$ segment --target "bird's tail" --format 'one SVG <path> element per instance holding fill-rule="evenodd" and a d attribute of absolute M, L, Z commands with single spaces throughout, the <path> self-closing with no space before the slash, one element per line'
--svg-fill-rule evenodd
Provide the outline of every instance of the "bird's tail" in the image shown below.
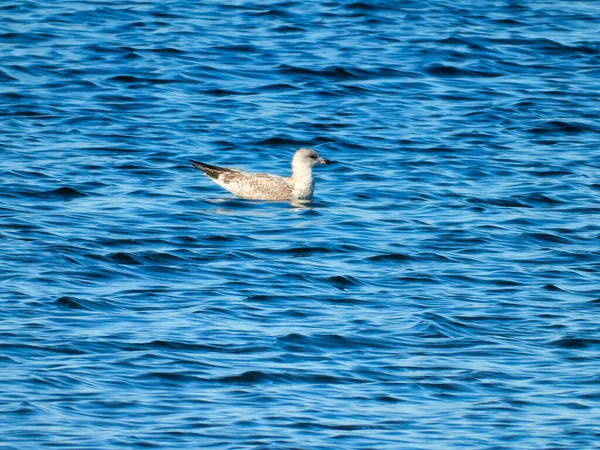
<path fill-rule="evenodd" d="M 232 172 L 232 170 L 230 169 L 212 165 L 193 160 L 190 161 L 194 167 L 204 172 L 209 177 L 214 179 L 218 179 L 219 175 L 226 172 Z"/>

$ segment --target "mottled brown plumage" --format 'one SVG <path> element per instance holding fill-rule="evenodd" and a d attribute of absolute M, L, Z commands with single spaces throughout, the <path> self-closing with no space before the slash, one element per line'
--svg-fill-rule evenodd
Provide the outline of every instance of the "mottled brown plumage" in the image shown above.
<path fill-rule="evenodd" d="M 262 173 L 253 173 L 231 168 L 220 167 L 192 160 L 192 165 L 203 172 L 220 186 L 240 197 L 249 199 L 282 201 L 296 199 L 311 200 L 314 189 L 314 180 L 312 174 L 312 167 L 317 164 L 329 164 L 330 161 L 320 158 L 315 150 L 302 148 L 295 153 L 292 162 L 292 176 L 284 177 Z"/>

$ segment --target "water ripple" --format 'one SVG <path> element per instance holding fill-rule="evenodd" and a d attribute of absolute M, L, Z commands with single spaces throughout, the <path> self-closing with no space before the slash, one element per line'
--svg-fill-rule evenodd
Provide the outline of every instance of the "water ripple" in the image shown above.
<path fill-rule="evenodd" d="M 189 2 L 43 2 L 31 0 L 0 5 L 0 78 L 2 175 L 0 194 L 0 290 L 4 304 L 0 314 L 0 360 L 3 364 L 2 433 L 5 448 L 316 448 L 390 449 L 453 448 L 586 449 L 600 446 L 596 425 L 600 304 L 598 249 L 600 233 L 598 134 L 599 73 L 598 7 L 592 2 L 428 2 L 345 1 Z M 190 167 L 187 159 L 287 175 L 293 150 L 309 145 L 337 163 L 317 171 L 315 200 L 308 205 L 237 200 Z"/>

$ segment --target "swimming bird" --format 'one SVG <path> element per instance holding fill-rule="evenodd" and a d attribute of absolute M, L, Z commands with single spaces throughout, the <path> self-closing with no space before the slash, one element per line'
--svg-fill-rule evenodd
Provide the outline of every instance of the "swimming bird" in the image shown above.
<path fill-rule="evenodd" d="M 306 148 L 300 148 L 294 155 L 292 161 L 292 176 L 286 177 L 262 173 L 247 172 L 239 169 L 221 167 L 191 160 L 192 165 L 203 172 L 217 184 L 227 190 L 238 196 L 246 199 L 279 201 L 288 200 L 311 200 L 314 192 L 314 181 L 312 169 L 316 164 L 331 164 L 331 161 L 321 158 L 314 149 Z"/>

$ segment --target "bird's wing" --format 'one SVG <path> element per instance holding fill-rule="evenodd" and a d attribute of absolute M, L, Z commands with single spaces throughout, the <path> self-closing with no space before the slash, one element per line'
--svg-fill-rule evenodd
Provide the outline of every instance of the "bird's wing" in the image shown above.
<path fill-rule="evenodd" d="M 292 187 L 288 178 L 262 173 L 251 173 L 236 169 L 220 167 L 207 164 L 196 161 L 191 161 L 194 167 L 202 171 L 220 186 L 241 197 L 250 199 L 263 200 L 286 200 L 291 198 L 292 191 Z"/>
<path fill-rule="evenodd" d="M 193 160 L 190 161 L 194 167 L 204 172 L 206 175 L 215 180 L 217 180 L 221 174 L 242 172 L 240 170 L 222 167 L 208 164 Z"/>

